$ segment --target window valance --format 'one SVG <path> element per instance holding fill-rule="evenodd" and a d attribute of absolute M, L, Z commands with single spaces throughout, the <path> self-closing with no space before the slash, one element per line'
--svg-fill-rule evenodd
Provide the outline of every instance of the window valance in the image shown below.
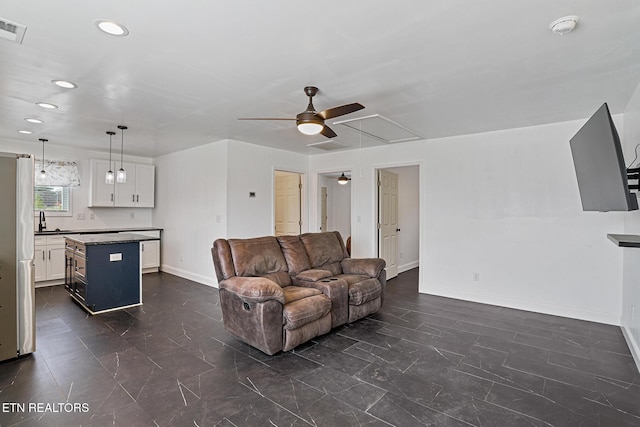
<path fill-rule="evenodd" d="M 35 185 L 48 186 L 73 187 L 80 186 L 80 178 L 77 163 L 73 161 L 44 160 L 44 168 L 46 175 L 43 180 L 40 174 L 43 162 L 40 160 L 36 159 L 35 176 Z"/>

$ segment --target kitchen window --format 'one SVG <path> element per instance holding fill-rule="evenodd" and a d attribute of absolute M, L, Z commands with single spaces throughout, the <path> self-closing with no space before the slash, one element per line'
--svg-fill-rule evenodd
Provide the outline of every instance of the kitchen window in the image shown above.
<path fill-rule="evenodd" d="M 34 188 L 34 210 L 37 212 L 41 211 L 58 216 L 72 216 L 71 205 L 71 187 L 60 186 L 36 185 Z"/>

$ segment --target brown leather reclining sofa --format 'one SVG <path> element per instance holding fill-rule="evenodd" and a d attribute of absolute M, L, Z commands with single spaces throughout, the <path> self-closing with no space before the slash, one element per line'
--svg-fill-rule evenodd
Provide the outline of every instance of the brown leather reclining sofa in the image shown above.
<path fill-rule="evenodd" d="M 269 236 L 247 239 L 218 239 L 213 243 L 212 254 L 218 283 L 224 325 L 227 330 L 248 344 L 270 355 L 283 351 L 288 351 L 315 337 L 329 332 L 332 328 L 355 321 L 379 310 L 383 302 L 386 280 L 384 260 L 376 258 L 354 259 L 349 257 L 342 238 L 337 231 L 277 237 Z"/>

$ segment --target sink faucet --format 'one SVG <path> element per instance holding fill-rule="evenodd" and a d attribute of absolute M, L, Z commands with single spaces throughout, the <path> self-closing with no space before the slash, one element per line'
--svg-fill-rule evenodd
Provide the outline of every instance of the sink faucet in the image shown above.
<path fill-rule="evenodd" d="M 42 232 L 45 228 L 46 230 L 46 222 L 45 215 L 44 211 L 40 211 L 39 216 L 39 227 L 38 225 L 39 232 Z"/>

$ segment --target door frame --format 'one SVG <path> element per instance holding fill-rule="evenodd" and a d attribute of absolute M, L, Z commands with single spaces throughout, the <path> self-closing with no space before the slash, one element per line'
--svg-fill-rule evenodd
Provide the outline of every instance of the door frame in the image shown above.
<path fill-rule="evenodd" d="M 320 218 L 321 212 L 321 204 L 320 199 L 321 195 L 320 184 L 320 177 L 332 174 L 349 173 L 352 178 L 354 173 L 354 166 L 346 166 L 342 168 L 336 168 L 317 170 L 313 172 L 313 184 L 314 190 L 310 195 L 315 197 L 311 204 L 311 208 L 315 208 L 315 213 L 312 217 L 316 219 L 313 225 L 313 231 L 316 232 L 320 231 L 321 222 Z M 350 222 L 351 234 L 353 234 L 354 224 L 354 194 L 353 187 L 351 187 L 350 196 Z M 351 181 L 347 184 L 351 186 L 353 181 Z M 346 244 L 346 237 L 343 237 Z"/>
<path fill-rule="evenodd" d="M 381 163 L 372 164 L 373 174 L 373 178 L 371 188 L 373 196 L 374 205 L 372 211 L 372 221 L 373 227 L 372 231 L 373 241 L 376 245 L 376 256 L 379 256 L 378 252 L 379 244 L 379 231 L 377 227 L 378 221 L 378 211 L 380 204 L 378 188 L 378 171 L 385 169 L 418 166 L 419 204 L 419 222 L 418 226 L 419 230 L 418 265 L 420 267 L 423 253 L 422 243 L 424 240 L 425 227 L 423 225 L 426 203 L 426 194 L 422 184 L 424 180 L 424 164 L 422 160 L 415 162 L 403 162 Z M 424 269 L 420 268 L 419 272 L 419 283 L 422 283 Z"/>

